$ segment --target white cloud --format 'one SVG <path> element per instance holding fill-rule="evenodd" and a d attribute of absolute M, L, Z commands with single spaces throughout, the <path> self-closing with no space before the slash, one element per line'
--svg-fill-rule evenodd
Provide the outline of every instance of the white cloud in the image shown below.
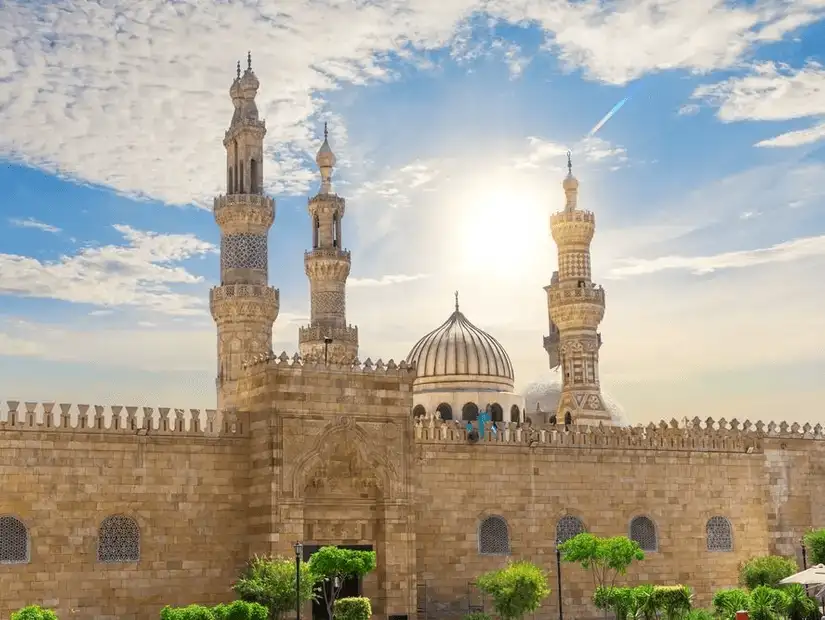
<path fill-rule="evenodd" d="M 353 287 L 381 287 L 396 284 L 400 284 L 418 280 L 429 277 L 425 274 L 416 274 L 412 275 L 400 274 L 392 274 L 388 275 L 384 275 L 379 278 L 348 278 L 348 286 Z"/>
<path fill-rule="evenodd" d="M 754 66 L 748 75 L 732 77 L 721 82 L 698 87 L 692 95 L 692 99 L 705 102 L 718 108 L 717 116 L 724 122 L 746 121 L 783 121 L 806 118 L 825 117 L 825 66 L 811 61 L 801 68 L 795 69 L 787 65 L 764 61 Z M 796 130 L 756 143 L 762 147 L 792 147 L 812 143 L 825 138 L 825 122 L 800 130 Z"/>
<path fill-rule="evenodd" d="M 43 261 L 20 255 L 0 254 L 0 294 L 10 294 L 26 297 L 47 298 L 106 307 L 127 306 L 150 309 L 161 313 L 187 315 L 205 313 L 205 303 L 202 295 L 195 296 L 173 291 L 172 286 L 201 283 L 203 279 L 174 264 L 189 258 L 215 252 L 215 247 L 189 234 L 179 235 L 140 231 L 124 225 L 114 225 L 129 244 L 124 246 L 109 245 L 83 248 L 75 256 L 65 256 L 55 261 Z"/>
<path fill-rule="evenodd" d="M 13 226 L 25 228 L 32 228 L 51 233 L 57 233 L 61 232 L 61 229 L 52 225 L 39 221 L 34 218 L 28 217 L 30 218 L 10 218 L 9 223 Z"/>
<path fill-rule="evenodd" d="M 754 6 L 732 7 L 719 0 L 680 2 L 660 0 L 618 0 L 608 3 L 555 0 L 447 0 L 436 3 L 419 0 L 364 4 L 321 1 L 285 7 L 274 1 L 205 4 L 197 1 L 87 2 L 80 6 L 11 0 L 4 5 L 0 37 L 0 154 L 87 183 L 106 185 L 129 195 L 150 197 L 177 204 L 205 203 L 222 189 L 223 153 L 219 143 L 233 111 L 227 92 L 236 58 L 252 48 L 254 66 L 262 84 L 258 104 L 268 123 L 266 178 L 270 192 L 305 192 L 315 175 L 305 167 L 318 145 L 316 116 L 324 111 L 322 94 L 347 83 L 360 84 L 394 78 L 388 64 L 396 56 L 421 67 L 414 50 L 443 48 L 456 39 L 455 29 L 477 10 L 518 23 L 536 23 L 547 29 L 563 60 L 606 82 L 621 83 L 652 71 L 680 68 L 703 71 L 730 66 L 743 58 L 757 43 L 774 40 L 821 16 L 822 0 L 795 1 L 767 0 Z M 525 61 L 508 41 L 499 45 L 506 61 L 517 71 Z"/>
<path fill-rule="evenodd" d="M 574 166 L 578 164 L 581 158 L 587 163 L 609 163 L 613 166 L 627 162 L 627 153 L 624 147 L 612 144 L 597 136 L 588 136 L 569 146 L 534 136 L 530 136 L 528 140 L 528 148 L 526 152 L 517 156 L 514 161 L 514 166 L 519 169 L 542 169 L 546 171 L 559 171 L 564 170 L 566 153 L 571 149 Z"/>
<path fill-rule="evenodd" d="M 774 263 L 783 263 L 825 255 L 825 235 L 810 237 L 805 237 L 759 249 L 727 252 L 714 255 L 689 257 L 674 255 L 664 256 L 653 259 L 627 259 L 619 261 L 619 265 L 611 271 L 611 276 L 616 277 L 644 275 L 670 270 L 684 270 L 697 275 L 707 274 L 719 270 L 745 268 Z"/>

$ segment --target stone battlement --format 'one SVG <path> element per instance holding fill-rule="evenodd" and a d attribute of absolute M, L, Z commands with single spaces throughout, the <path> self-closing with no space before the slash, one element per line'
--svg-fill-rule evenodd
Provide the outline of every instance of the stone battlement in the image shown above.
<path fill-rule="evenodd" d="M 60 403 L 56 412 L 54 402 L 23 402 L 24 410 L 20 410 L 20 401 L 6 401 L 8 410 L 4 417 L 0 409 L 0 432 L 24 430 L 41 431 L 46 430 L 97 433 L 95 432 L 153 435 L 222 436 L 239 437 L 247 435 L 247 426 L 244 415 L 233 411 L 204 410 L 161 407 L 157 408 L 115 405 L 111 406 Z"/>
<path fill-rule="evenodd" d="M 415 371 L 414 366 L 410 365 L 404 360 L 397 364 L 391 359 L 386 363 L 379 359 L 375 362 L 368 358 L 362 362 L 356 358 L 352 364 L 345 365 L 329 363 L 305 361 L 297 352 L 290 357 L 284 350 L 280 355 L 261 355 L 251 358 L 244 364 L 244 368 L 252 371 L 274 366 L 280 369 L 325 369 L 386 376 L 393 375 L 401 377 L 407 375 L 412 376 Z"/>
<path fill-rule="evenodd" d="M 772 422 L 766 424 L 760 421 L 756 423 L 708 419 L 703 422 L 697 417 L 692 420 L 675 421 L 632 427 L 578 426 L 537 427 L 525 424 L 498 422 L 496 434 L 491 432 L 492 424 L 488 423 L 483 437 L 477 440 L 477 444 L 512 445 L 529 447 L 630 449 L 668 451 L 723 452 L 745 452 L 762 451 L 762 439 L 788 439 L 825 440 L 825 428 L 819 424 L 815 426 Z M 418 443 L 468 443 L 467 422 L 435 420 L 431 418 L 415 420 L 415 438 Z"/>
<path fill-rule="evenodd" d="M 570 222 L 583 222 L 593 224 L 595 223 L 595 215 L 592 211 L 575 209 L 573 210 L 564 210 L 551 215 L 551 225 Z"/>

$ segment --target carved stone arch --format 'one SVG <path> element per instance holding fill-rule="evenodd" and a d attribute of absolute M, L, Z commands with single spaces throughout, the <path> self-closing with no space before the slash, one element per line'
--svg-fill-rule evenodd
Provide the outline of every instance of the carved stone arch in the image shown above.
<path fill-rule="evenodd" d="M 312 475 L 322 468 L 338 447 L 344 446 L 355 450 L 362 461 L 370 466 L 370 472 L 374 476 L 380 491 L 385 497 L 392 497 L 395 493 L 394 488 L 399 479 L 399 475 L 395 465 L 382 454 L 372 449 L 375 439 L 349 417 L 342 416 L 322 429 L 309 449 L 295 461 L 292 477 L 292 489 L 294 497 L 302 497 Z"/>

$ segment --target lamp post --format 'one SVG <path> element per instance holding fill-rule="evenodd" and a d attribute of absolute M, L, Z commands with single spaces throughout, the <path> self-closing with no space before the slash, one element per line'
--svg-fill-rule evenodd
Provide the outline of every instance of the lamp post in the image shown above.
<path fill-rule="evenodd" d="M 301 608 L 300 585 L 300 570 L 301 558 L 303 550 L 303 544 L 300 542 L 294 542 L 296 577 L 296 620 L 301 620 Z"/>
<path fill-rule="evenodd" d="M 328 355 L 328 346 L 333 342 L 333 338 L 326 336 L 328 337 L 324 337 L 324 363 L 325 367 L 327 365 Z"/>
<path fill-rule="evenodd" d="M 800 541 L 802 552 L 803 570 L 807 570 L 807 552 L 805 544 L 804 538 Z"/>
<path fill-rule="evenodd" d="M 556 553 L 557 573 L 558 606 L 559 608 L 559 620 L 563 620 L 562 586 L 561 571 L 561 554 L 560 547 L 561 541 L 557 539 L 555 549 Z"/>

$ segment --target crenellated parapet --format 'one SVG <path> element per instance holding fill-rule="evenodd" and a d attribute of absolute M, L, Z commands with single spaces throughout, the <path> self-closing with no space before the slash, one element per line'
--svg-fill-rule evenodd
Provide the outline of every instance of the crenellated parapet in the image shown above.
<path fill-rule="evenodd" d="M 109 406 L 82 404 L 23 402 L 10 400 L 5 403 L 8 408 L 4 416 L 0 410 L 0 432 L 24 430 L 41 431 L 45 430 L 99 433 L 113 433 L 147 435 L 175 435 L 245 437 L 248 431 L 245 414 L 233 410 L 162 408 L 114 405 Z"/>
<path fill-rule="evenodd" d="M 216 222 L 226 234 L 241 233 L 266 233 L 274 222 L 276 209 L 274 199 L 262 194 L 234 194 L 230 195 L 219 195 L 213 199 L 213 212 Z"/>
<path fill-rule="evenodd" d="M 404 360 L 397 364 L 392 358 L 387 363 L 380 359 L 374 362 L 369 358 L 362 362 L 357 357 L 350 363 L 343 364 L 330 362 L 326 364 L 313 360 L 308 360 L 296 352 L 291 356 L 284 351 L 279 355 L 260 355 L 249 359 L 244 365 L 247 376 L 262 372 L 268 368 L 291 369 L 297 370 L 302 369 L 312 370 L 317 369 L 325 369 L 371 375 L 407 377 L 411 382 L 415 375 L 415 368 Z"/>
<path fill-rule="evenodd" d="M 674 420 L 634 427 L 563 425 L 536 427 L 528 423 L 519 424 L 504 422 L 495 423 L 496 431 L 492 431 L 493 424 L 487 422 L 483 438 L 478 435 L 478 423 L 472 423 L 474 437 L 469 437 L 468 422 L 420 418 L 415 423 L 415 437 L 418 444 L 443 443 L 502 446 L 506 445 L 535 448 L 592 448 L 703 452 L 740 452 L 750 454 L 763 451 L 763 440 L 770 439 L 825 441 L 825 426 L 782 422 L 757 423 L 707 419 L 703 422 L 698 418 L 679 422 Z"/>
<path fill-rule="evenodd" d="M 337 214 L 340 218 L 345 215 L 346 202 L 345 198 L 333 193 L 320 193 L 308 199 L 308 210 L 311 216 L 327 216 L 331 217 Z"/>

